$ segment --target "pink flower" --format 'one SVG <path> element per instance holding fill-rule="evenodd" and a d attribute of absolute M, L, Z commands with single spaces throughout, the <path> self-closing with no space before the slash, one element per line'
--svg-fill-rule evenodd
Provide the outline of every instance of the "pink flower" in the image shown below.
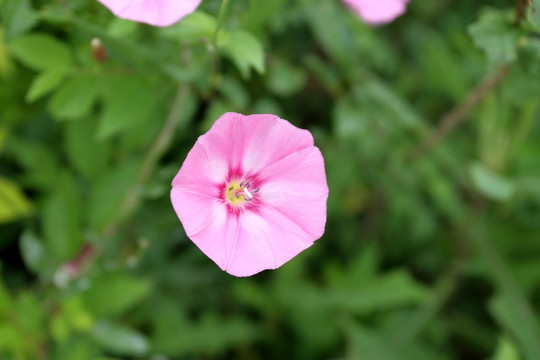
<path fill-rule="evenodd" d="M 323 234 L 326 221 L 326 204 L 328 192 L 323 158 L 309 131 L 298 128 L 274 115 L 254 115 L 246 116 L 235 113 L 226 113 L 218 119 L 207 133 L 199 137 L 172 183 L 171 198 L 173 206 L 189 238 L 211 259 L 222 269 L 235 276 L 249 276 L 266 269 L 276 269 L 307 248 Z"/>
<path fill-rule="evenodd" d="M 112 11 L 118 17 L 139 22 L 141 22 L 156 26 L 168 26 L 173 24 L 185 16 L 193 12 L 198 7 L 202 0 L 97 0 Z"/>
<path fill-rule="evenodd" d="M 406 6 L 409 0 L 343 0 L 345 4 L 349 6 L 353 10 L 368 23 L 375 25 L 381 25 L 392 21 L 404 13 L 406 9 Z"/>

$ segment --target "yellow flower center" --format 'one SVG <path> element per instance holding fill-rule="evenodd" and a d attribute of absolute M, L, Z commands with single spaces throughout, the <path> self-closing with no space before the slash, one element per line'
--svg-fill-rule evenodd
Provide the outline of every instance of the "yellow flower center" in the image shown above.
<path fill-rule="evenodd" d="M 225 190 L 225 196 L 228 201 L 232 205 L 240 205 L 247 201 L 251 201 L 254 197 L 254 193 L 258 192 L 258 189 L 252 189 L 250 192 L 250 184 L 248 183 L 236 181 L 231 181 L 227 186 Z"/>

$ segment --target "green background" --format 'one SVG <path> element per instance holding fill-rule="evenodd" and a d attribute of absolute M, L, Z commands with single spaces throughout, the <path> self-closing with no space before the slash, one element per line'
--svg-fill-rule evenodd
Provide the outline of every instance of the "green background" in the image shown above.
<path fill-rule="evenodd" d="M 535 13 L 528 1 L 411 0 L 406 13 L 389 26 L 369 27 L 338 0 L 231 0 L 225 8 L 220 1 L 204 0 L 198 11 L 169 28 L 158 28 L 119 19 L 95 0 L 0 0 L 0 359 L 152 359 L 327 359 L 398 360 L 445 359 L 540 360 L 540 118 L 540 0 Z M 281 268 L 240 279 L 224 273 L 187 238 L 169 202 L 170 183 L 197 137 L 226 111 L 275 114 L 311 131 L 324 156 L 330 191 L 326 232 L 314 245 Z M 92 50 L 93 37 L 102 42 Z"/>

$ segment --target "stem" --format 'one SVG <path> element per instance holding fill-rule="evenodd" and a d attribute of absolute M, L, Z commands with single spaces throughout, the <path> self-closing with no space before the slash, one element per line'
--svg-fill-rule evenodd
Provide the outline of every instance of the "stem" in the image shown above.
<path fill-rule="evenodd" d="M 490 92 L 505 78 L 511 66 L 507 64 L 500 67 L 489 75 L 466 95 L 464 99 L 449 112 L 442 117 L 437 126 L 418 147 L 415 148 L 411 154 L 413 158 L 417 158 L 428 153 L 431 150 L 447 136 L 460 124 L 466 119 L 469 114 L 482 99 Z"/>
<path fill-rule="evenodd" d="M 222 27 L 222 26 L 225 16 L 226 11 L 228 6 L 229 0 L 223 0 L 221 4 L 221 5 L 218 17 L 218 22 L 215 30 L 213 35 L 211 44 L 214 49 L 217 47 L 217 42 L 219 33 Z"/>
<path fill-rule="evenodd" d="M 163 155 L 168 148 L 172 140 L 175 130 L 178 125 L 183 107 L 190 90 L 189 85 L 183 84 L 178 89 L 174 102 L 162 128 L 147 153 L 137 174 L 134 185 L 127 191 L 120 208 L 120 215 L 117 220 L 111 222 L 104 230 L 104 234 L 108 237 L 115 233 L 121 219 L 131 212 L 135 206 L 140 195 L 140 187 L 146 183 L 155 169 L 157 162 Z"/>

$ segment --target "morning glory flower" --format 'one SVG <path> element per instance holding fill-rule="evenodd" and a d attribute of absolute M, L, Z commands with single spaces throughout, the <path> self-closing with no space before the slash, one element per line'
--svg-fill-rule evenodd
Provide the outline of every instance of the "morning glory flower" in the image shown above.
<path fill-rule="evenodd" d="M 121 18 L 145 23 L 156 26 L 168 26 L 175 23 L 185 16 L 195 11 L 202 0 L 97 0 L 109 9 L 117 16 Z"/>
<path fill-rule="evenodd" d="M 254 115 L 246 116 L 235 113 L 226 113 L 217 120 L 209 131 L 198 138 L 172 183 L 171 201 L 188 237 L 211 259 L 223 270 L 235 276 L 249 276 L 266 269 L 276 269 L 310 246 L 323 234 L 326 221 L 326 206 L 328 191 L 323 158 L 309 131 L 298 128 L 274 115 Z"/>
<path fill-rule="evenodd" d="M 381 25 L 392 21 L 404 13 L 406 9 L 406 6 L 409 0 L 343 0 L 345 4 L 349 6 L 353 10 L 363 19 L 368 23 L 374 25 Z"/>

